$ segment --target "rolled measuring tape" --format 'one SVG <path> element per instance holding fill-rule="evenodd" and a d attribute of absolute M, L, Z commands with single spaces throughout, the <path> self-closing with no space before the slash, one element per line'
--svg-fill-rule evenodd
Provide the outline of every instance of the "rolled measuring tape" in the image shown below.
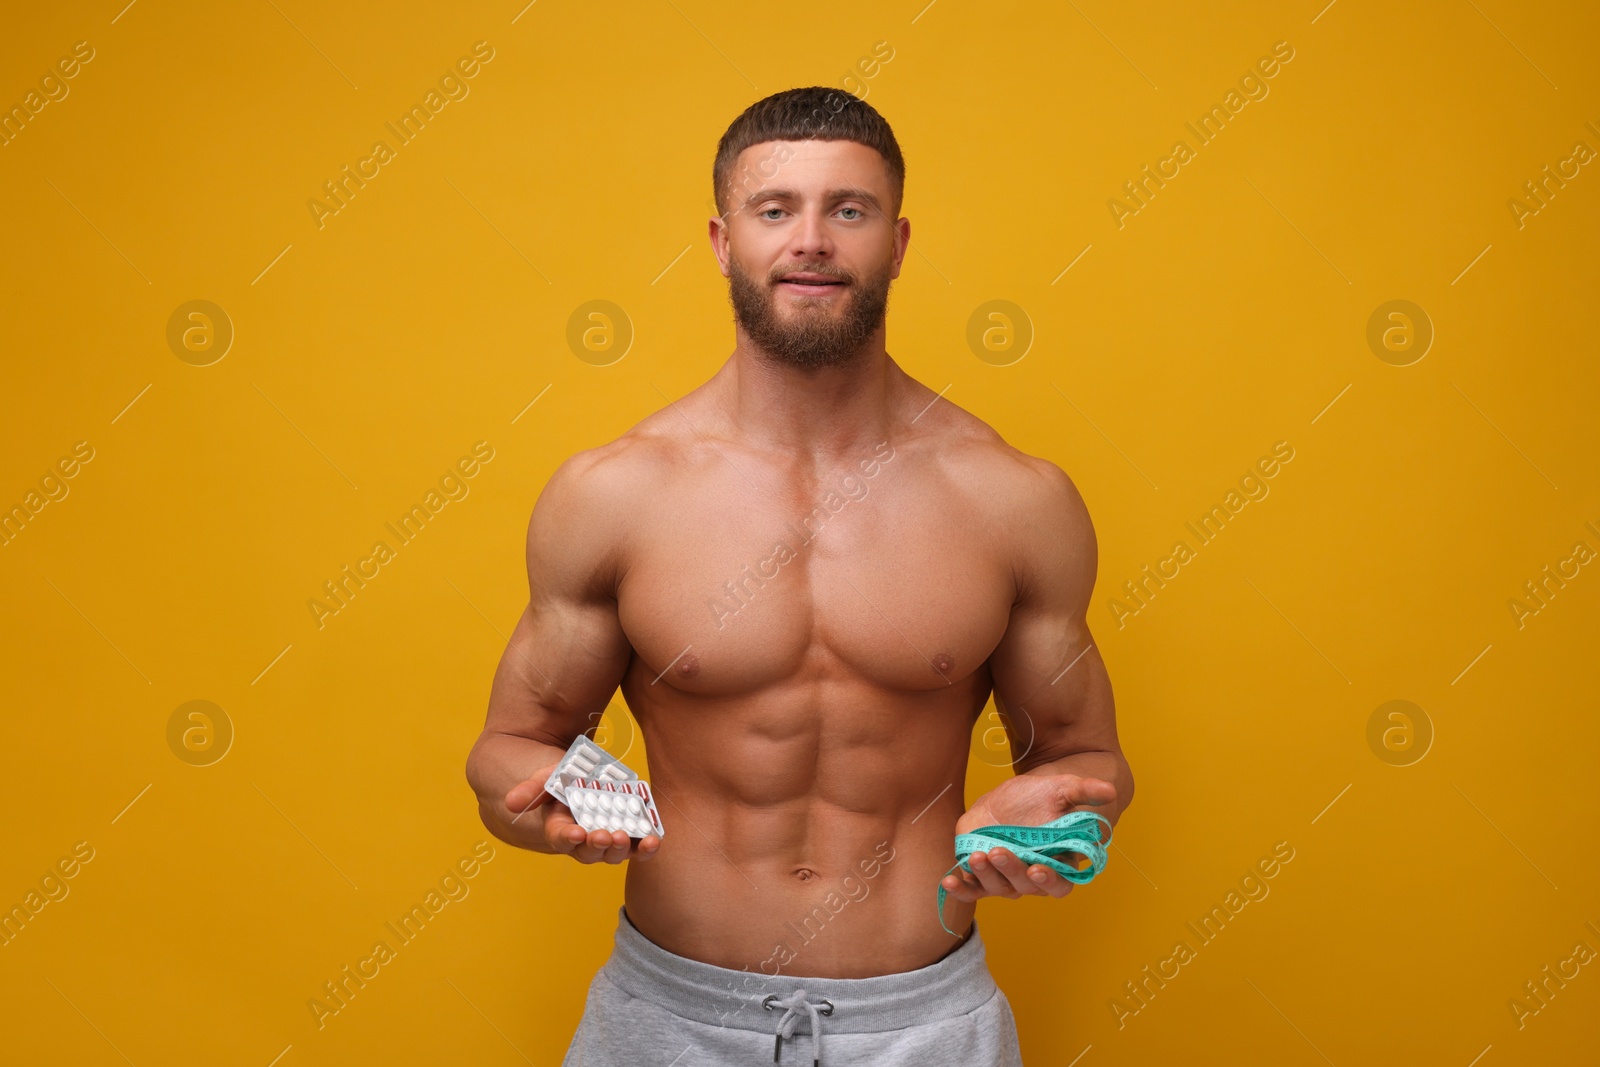
<path fill-rule="evenodd" d="M 941 878 L 937 893 L 938 916 L 942 928 L 954 936 L 959 936 L 944 923 L 943 910 L 948 893 L 942 884 L 943 878 L 959 870 L 971 873 L 970 857 L 973 852 L 984 852 L 997 847 L 1009 849 L 1026 865 L 1042 864 L 1075 884 L 1087 883 L 1103 870 L 1107 861 L 1106 847 L 1111 843 L 1111 824 L 1105 817 L 1090 811 L 1074 811 L 1039 826 L 990 825 L 956 836 L 955 853 L 958 862 Z M 1056 858 L 1067 853 L 1078 853 L 1090 859 L 1090 866 L 1080 870 Z M 1101 841 L 1099 824 L 1105 824 L 1105 840 Z"/>

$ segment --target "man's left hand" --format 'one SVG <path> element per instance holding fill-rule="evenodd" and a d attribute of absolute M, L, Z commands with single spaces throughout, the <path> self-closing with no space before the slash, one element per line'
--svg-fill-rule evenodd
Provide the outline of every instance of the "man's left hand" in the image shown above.
<path fill-rule="evenodd" d="M 1070 811 L 1109 804 L 1116 799 L 1116 787 L 1109 781 L 1072 775 L 1021 774 L 1007 780 L 978 799 L 956 824 L 957 835 L 996 823 L 1029 826 L 1045 824 Z M 989 896 L 1015 898 L 1024 895 L 1066 896 L 1075 884 L 1048 867 L 1038 864 L 1026 865 L 1009 849 L 1001 847 L 970 854 L 971 873 L 961 869 L 945 877 L 941 884 L 953 898 L 971 902 Z M 1080 854 L 1068 853 L 1057 858 L 1075 865 Z"/>

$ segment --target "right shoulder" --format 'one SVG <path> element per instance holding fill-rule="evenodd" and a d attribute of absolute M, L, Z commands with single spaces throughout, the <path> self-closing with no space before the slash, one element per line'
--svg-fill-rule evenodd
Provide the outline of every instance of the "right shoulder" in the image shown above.
<path fill-rule="evenodd" d="M 638 501 L 660 489 L 672 463 L 673 446 L 669 439 L 649 432 L 641 425 L 608 443 L 572 454 L 553 471 L 534 505 L 528 528 L 527 553 L 530 574 L 590 595 L 613 595 L 623 566 L 629 535 L 638 512 Z"/>

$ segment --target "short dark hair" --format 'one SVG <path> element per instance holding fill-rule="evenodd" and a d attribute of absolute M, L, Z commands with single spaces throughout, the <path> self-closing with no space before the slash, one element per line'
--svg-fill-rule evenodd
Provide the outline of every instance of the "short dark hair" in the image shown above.
<path fill-rule="evenodd" d="M 891 127 L 876 109 L 851 93 L 822 86 L 789 89 L 769 96 L 749 106 L 730 125 L 719 142 L 713 170 L 714 193 L 719 213 L 727 214 L 732 169 L 740 154 L 751 146 L 771 141 L 848 140 L 874 148 L 884 160 L 892 177 L 895 216 L 903 200 L 905 163 Z"/>

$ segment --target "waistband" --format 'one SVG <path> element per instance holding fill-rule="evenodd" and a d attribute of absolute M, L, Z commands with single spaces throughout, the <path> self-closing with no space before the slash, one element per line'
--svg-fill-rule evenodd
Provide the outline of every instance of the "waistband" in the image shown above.
<path fill-rule="evenodd" d="M 828 1033 L 866 1033 L 902 1029 L 975 1010 L 993 998 L 997 988 L 986 962 L 986 951 L 975 922 L 968 940 L 941 960 L 916 970 L 863 978 L 770 975 L 758 969 L 734 970 L 677 955 L 648 940 L 632 923 L 622 906 L 612 954 L 601 970 L 625 993 L 656 1005 L 680 1017 L 708 1024 L 771 1034 L 775 1015 L 762 1007 L 767 997 L 788 997 L 800 990 L 812 1001 L 827 999 L 833 1006 L 826 1023 Z"/>

